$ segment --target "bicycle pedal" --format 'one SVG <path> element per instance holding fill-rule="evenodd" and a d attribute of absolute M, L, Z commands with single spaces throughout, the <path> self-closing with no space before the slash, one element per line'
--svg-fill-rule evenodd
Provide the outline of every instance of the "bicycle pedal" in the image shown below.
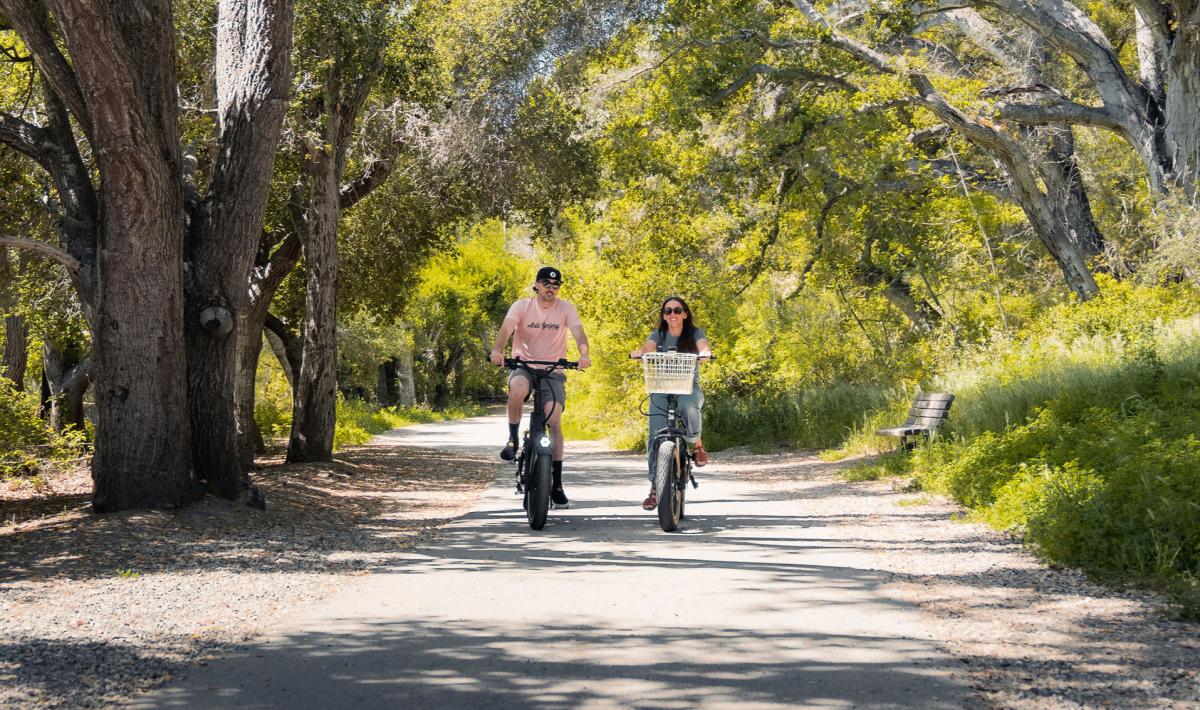
<path fill-rule="evenodd" d="M 698 490 L 699 485 L 695 478 L 689 474 L 689 478 L 693 488 Z"/>

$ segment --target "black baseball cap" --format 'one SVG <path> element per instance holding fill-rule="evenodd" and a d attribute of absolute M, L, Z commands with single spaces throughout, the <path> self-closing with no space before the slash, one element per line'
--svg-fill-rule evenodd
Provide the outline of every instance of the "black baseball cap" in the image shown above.
<path fill-rule="evenodd" d="M 535 281 L 552 280 L 558 281 L 561 283 L 562 279 L 561 272 L 554 267 L 544 266 L 538 270 Z"/>

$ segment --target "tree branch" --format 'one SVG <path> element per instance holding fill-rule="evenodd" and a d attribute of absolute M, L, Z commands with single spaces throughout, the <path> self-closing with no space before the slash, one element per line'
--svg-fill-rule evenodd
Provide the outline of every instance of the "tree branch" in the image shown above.
<path fill-rule="evenodd" d="M 58 248 L 45 242 L 29 239 L 7 236 L 0 236 L 0 246 L 5 246 L 27 250 L 53 260 L 63 266 L 72 273 L 78 272 L 82 267 L 80 261 Z"/>
<path fill-rule="evenodd" d="M 368 163 L 362 175 L 355 180 L 343 186 L 339 194 L 340 209 L 345 210 L 352 207 L 385 182 L 395 169 L 399 154 L 404 144 L 403 140 L 396 139 L 391 142 L 382 156 Z"/>
<path fill-rule="evenodd" d="M 1167 9 L 1163 3 L 1158 0 L 1132 0 L 1132 5 L 1149 28 L 1161 46 L 1166 46 L 1171 35 L 1169 24 L 1171 18 Z"/>
<path fill-rule="evenodd" d="M 91 118 L 88 112 L 81 88 L 73 69 L 60 51 L 54 37 L 48 11 L 42 0 L 0 0 L 1 5 L 9 22 L 34 56 L 39 71 L 53 92 L 58 95 L 74 115 L 87 135 L 91 136 Z"/>
<path fill-rule="evenodd" d="M 755 282 L 762 271 L 768 249 L 776 242 L 780 233 L 780 226 L 783 204 L 797 179 L 799 171 L 791 167 L 784 169 L 780 176 L 776 189 L 773 219 L 770 231 L 760 246 L 759 252 L 752 267 L 749 280 L 734 294 L 739 296 Z"/>
<path fill-rule="evenodd" d="M 56 151 L 47 133 L 43 128 L 7 113 L 0 113 L 0 143 L 5 145 L 33 160 L 49 172 L 53 172 Z"/>
<path fill-rule="evenodd" d="M 824 41 L 855 56 L 860 60 L 879 71 L 890 75 L 897 73 L 888 57 L 863 44 L 844 35 L 837 31 L 819 11 L 807 0 L 790 0 L 793 6 L 797 8 L 810 22 L 816 25 L 825 32 Z"/>
<path fill-rule="evenodd" d="M 1043 105 L 1002 102 L 996 105 L 995 112 L 997 118 L 1029 125 L 1078 125 L 1100 127 L 1119 132 L 1123 127 L 1121 121 L 1110 111 L 1104 108 L 1088 107 L 1063 98 L 1059 98 L 1051 102 Z"/>

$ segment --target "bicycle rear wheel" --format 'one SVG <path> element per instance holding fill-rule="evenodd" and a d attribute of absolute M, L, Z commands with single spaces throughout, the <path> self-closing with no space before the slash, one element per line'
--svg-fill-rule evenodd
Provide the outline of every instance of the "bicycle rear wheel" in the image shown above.
<path fill-rule="evenodd" d="M 541 530 L 546 523 L 549 505 L 552 482 L 552 462 L 549 455 L 534 452 L 529 472 L 527 478 L 526 492 L 527 500 L 527 516 L 530 527 L 534 530 Z"/>
<path fill-rule="evenodd" d="M 657 511 L 661 529 L 666 532 L 674 531 L 678 526 L 682 513 L 682 496 L 677 484 L 680 469 L 679 454 L 675 441 L 668 440 L 660 443 L 656 459 L 656 479 Z"/>

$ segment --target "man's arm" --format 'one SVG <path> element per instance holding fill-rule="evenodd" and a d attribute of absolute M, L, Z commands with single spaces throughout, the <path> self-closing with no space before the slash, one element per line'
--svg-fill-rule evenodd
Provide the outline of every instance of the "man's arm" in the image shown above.
<path fill-rule="evenodd" d="M 492 350 L 490 354 L 490 361 L 497 365 L 504 365 L 504 360 L 503 351 L 509 339 L 513 334 L 516 328 L 516 320 L 512 318 L 506 317 L 501 326 L 498 333 Z"/>
<path fill-rule="evenodd" d="M 587 338 L 582 323 L 580 323 L 569 326 L 580 354 L 579 363 L 580 370 L 590 367 L 589 347 Z"/>

